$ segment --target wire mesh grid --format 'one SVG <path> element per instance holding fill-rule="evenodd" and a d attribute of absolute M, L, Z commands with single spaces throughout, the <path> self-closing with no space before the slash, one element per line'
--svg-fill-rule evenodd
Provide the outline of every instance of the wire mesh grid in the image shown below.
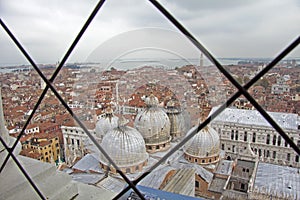
<path fill-rule="evenodd" d="M 50 89 L 73 118 L 84 131 L 99 150 L 128 184 L 114 199 L 118 199 L 130 189 L 133 189 L 141 199 L 145 199 L 141 192 L 137 189 L 136 185 L 181 147 L 198 132 L 206 126 L 226 108 L 236 100 L 239 96 L 244 95 L 255 108 L 284 139 L 290 146 L 292 148 L 300 155 L 300 150 L 296 144 L 289 138 L 287 134 L 268 114 L 247 91 L 253 85 L 279 62 L 295 48 L 300 44 L 300 35 L 289 45 L 262 70 L 246 84 L 242 86 L 233 77 L 191 33 L 171 14 L 158 2 L 154 0 L 149 0 L 156 9 L 162 14 L 201 52 L 208 58 L 231 83 L 239 90 L 233 95 L 229 99 L 204 121 L 198 125 L 196 129 L 192 132 L 167 153 L 155 164 L 133 181 L 130 181 L 128 177 L 124 174 L 99 144 L 94 137 L 76 115 L 57 91 L 52 84 L 71 54 L 90 24 L 105 2 L 104 0 L 100 0 L 90 15 L 61 61 L 50 79 L 47 79 L 33 60 L 4 22 L 0 18 L 0 22 L 2 27 L 29 62 L 46 84 L 46 86 L 39 98 L 26 122 L 12 147 L 9 147 L 5 142 L 1 136 L 0 139 L 8 154 L 1 166 L 0 174 L 11 156 L 12 158 L 41 199 L 46 199 L 46 198 L 22 166 L 13 152 L 22 136 L 24 135 L 25 130 L 49 89 Z"/>

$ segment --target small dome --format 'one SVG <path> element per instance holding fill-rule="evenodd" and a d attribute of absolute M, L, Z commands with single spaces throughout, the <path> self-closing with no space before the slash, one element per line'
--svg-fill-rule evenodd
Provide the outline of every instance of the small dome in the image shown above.
<path fill-rule="evenodd" d="M 106 109 L 104 117 L 100 118 L 96 124 L 95 130 L 96 132 L 96 136 L 100 138 L 103 138 L 106 133 L 110 130 L 118 126 L 118 117 L 117 117 L 113 114 L 112 109 Z"/>
<path fill-rule="evenodd" d="M 181 110 L 180 106 L 179 106 L 175 104 L 175 101 L 171 100 L 167 103 L 166 109 L 165 110 L 170 120 L 171 125 L 170 129 L 170 133 L 172 137 L 172 139 L 177 139 L 185 135 L 187 131 L 190 127 L 190 118 L 187 114 L 187 112 Z"/>
<path fill-rule="evenodd" d="M 107 132 L 102 141 L 101 145 L 106 152 L 119 167 L 125 167 L 136 166 L 147 161 L 148 155 L 146 152 L 145 143 L 140 133 L 136 129 L 126 126 L 123 124 Z M 101 163 L 108 166 L 109 164 L 107 160 L 102 153 L 100 155 L 100 159 Z"/>
<path fill-rule="evenodd" d="M 158 102 L 157 98 L 155 96 L 151 95 L 151 96 L 147 98 L 145 102 L 146 102 L 148 107 L 146 108 L 142 111 L 138 113 L 135 119 L 134 125 L 137 130 L 141 133 L 145 141 L 146 145 L 151 144 L 157 144 L 164 143 L 170 141 L 170 122 L 169 118 L 166 113 L 163 109 L 157 106 Z"/>
<path fill-rule="evenodd" d="M 209 126 L 207 126 L 200 131 L 192 138 L 188 141 L 184 147 L 184 152 L 189 155 L 200 158 L 205 158 L 217 156 L 218 158 L 220 151 L 220 141 L 218 133 L 215 130 Z"/>

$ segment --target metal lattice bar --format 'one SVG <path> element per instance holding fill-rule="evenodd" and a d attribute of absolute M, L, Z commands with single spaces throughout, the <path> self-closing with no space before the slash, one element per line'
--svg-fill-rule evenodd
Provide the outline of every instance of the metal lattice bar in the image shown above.
<path fill-rule="evenodd" d="M 286 141 L 298 154 L 300 154 L 300 150 L 297 146 L 288 136 L 283 130 L 267 113 L 257 102 L 248 92 L 247 89 L 240 85 L 233 77 L 210 53 L 196 38 L 185 29 L 183 25 L 182 25 L 161 5 L 156 1 L 154 0 L 150 0 L 150 1 L 168 20 L 172 22 L 174 26 L 180 30 L 183 35 L 184 35 L 211 61 L 228 80 L 243 94 L 260 113 Z M 257 77 L 260 78 L 260 76 Z"/>
<path fill-rule="evenodd" d="M 12 152 L 13 151 L 24 132 L 27 126 L 35 113 L 35 112 L 46 94 L 50 87 L 55 95 L 60 101 L 74 119 L 85 132 L 89 137 L 92 141 L 108 160 L 122 177 L 131 187 L 137 194 L 140 198 L 144 199 L 143 195 L 140 192 L 135 186 L 128 178 L 119 168 L 104 150 L 97 142 L 93 136 L 81 122 L 77 116 L 73 112 L 58 93 L 52 85 L 52 81 L 53 82 L 63 66 L 82 36 L 97 13 L 105 1 L 106 0 L 101 0 L 97 5 L 86 22 L 77 36 L 70 47 L 57 68 L 50 79 L 49 81 L 39 69 L 35 63 L 26 51 L 14 36 L 1 19 L 1 24 L 18 47 L 34 68 L 43 79 L 47 85 L 35 106 L 33 111 L 28 119 L 25 124 L 22 130 L 12 148 Z M 8 161 L 10 154 L 6 157 L 5 161 L 1 167 L 1 172 Z"/>
<path fill-rule="evenodd" d="M 203 122 L 204 123 L 199 124 L 196 130 L 192 132 L 173 148 L 154 165 L 146 172 L 141 175 L 136 179 L 134 180 L 134 184 L 138 184 L 141 180 L 151 173 L 151 172 L 176 151 L 180 148 L 190 139 L 198 132 L 204 128 L 206 126 L 231 104 L 242 94 L 239 90 L 232 96 L 222 105 Z M 294 41 L 283 51 L 269 64 L 244 86 L 245 89 L 249 89 L 253 84 L 263 76 L 271 69 L 282 59 L 294 49 L 300 42 L 300 37 L 299 37 Z M 126 192 L 131 188 L 127 187 L 117 195 L 114 199 L 118 199 L 119 198 Z"/>
<path fill-rule="evenodd" d="M 186 137 L 164 156 L 146 172 L 137 178 L 134 182 L 136 184 L 149 174 L 170 156 L 181 147 L 198 132 L 204 128 L 207 125 L 226 108 L 238 98 L 242 94 L 246 97 L 261 114 L 285 140 L 300 156 L 300 150 L 297 146 L 287 135 L 281 128 L 266 112 L 253 98 L 247 91 L 255 82 L 271 69 L 285 56 L 291 51 L 298 45 L 300 41 L 299 37 L 278 56 L 263 70 L 258 74 L 243 87 L 237 82 L 217 60 L 207 51 L 205 47 L 194 38 L 162 5 L 160 5 L 157 1 L 153 0 L 149 0 L 166 18 L 172 22 L 174 26 L 180 30 L 182 34 L 186 36 L 211 62 L 216 65 L 223 75 L 225 75 L 228 80 L 237 87 L 238 91 L 208 118 L 202 123 L 192 132 Z M 117 195 L 114 199 L 118 199 L 126 192 L 131 188 L 127 187 Z"/>
<path fill-rule="evenodd" d="M 60 63 L 49 80 L 44 75 L 37 66 L 23 47 L 9 30 L 2 20 L 0 19 L 1 26 L 2 26 L 20 50 L 47 85 L 34 107 L 33 111 L 23 127 L 22 130 L 12 148 L 9 148 L 2 138 L 0 138 L 3 145 L 9 153 L 1 167 L 0 174 L 10 157 L 10 155 L 34 189 L 43 200 L 45 198 L 19 162 L 13 152 L 18 142 L 24 133 L 26 128 L 31 120 L 36 111 L 48 90 L 50 88 L 61 103 L 65 107 L 69 113 L 97 147 L 103 154 L 122 177 L 129 185 L 118 194 L 114 199 L 118 199 L 120 197 L 131 188 L 134 190 L 141 199 L 145 199 L 141 193 L 136 187 L 135 185 L 149 174 L 170 156 L 180 148 L 198 132 L 206 126 L 226 108 L 237 99 L 240 95 L 244 95 L 261 114 L 297 153 L 300 155 L 300 150 L 284 131 L 266 112 L 247 91 L 250 87 L 271 69 L 300 43 L 300 36 L 283 51 L 270 63 L 252 79 L 248 83 L 243 86 L 241 86 L 221 64 L 213 57 L 211 53 L 178 22 L 164 7 L 154 0 L 149 0 L 168 20 L 200 50 L 219 70 L 238 90 L 235 94 L 231 97 L 219 108 L 193 131 L 166 154 L 146 172 L 133 181 L 130 181 L 127 177 L 118 167 L 91 134 L 58 93 L 52 84 L 55 79 L 84 33 L 106 0 L 100 0 L 68 50 Z"/>

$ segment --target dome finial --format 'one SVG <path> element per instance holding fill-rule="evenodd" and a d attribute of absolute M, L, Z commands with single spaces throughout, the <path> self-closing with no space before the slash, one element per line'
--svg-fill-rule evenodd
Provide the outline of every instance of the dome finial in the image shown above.
<path fill-rule="evenodd" d="M 128 125 L 129 120 L 127 119 L 122 115 L 121 115 L 118 120 L 118 127 L 120 128 L 121 127 L 125 127 L 126 125 L 127 123 Z"/>
<path fill-rule="evenodd" d="M 157 106 L 159 103 L 158 98 L 152 93 L 151 92 L 150 96 L 145 99 L 145 102 L 148 107 L 155 106 Z"/>

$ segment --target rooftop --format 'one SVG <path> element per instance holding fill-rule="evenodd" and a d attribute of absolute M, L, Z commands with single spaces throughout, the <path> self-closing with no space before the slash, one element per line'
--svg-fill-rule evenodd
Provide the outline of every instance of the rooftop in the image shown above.
<path fill-rule="evenodd" d="M 272 127 L 258 111 L 254 110 L 248 110 L 232 108 L 227 108 L 213 120 L 213 122 L 217 122 L 238 123 L 248 125 L 252 125 L 268 127 Z M 298 125 L 300 124 L 300 120 L 297 114 L 288 113 L 274 112 L 267 112 L 278 124 L 280 126 L 284 129 L 287 129 L 298 130 Z M 216 111 L 219 107 L 219 106 L 212 108 L 210 115 Z"/>
<path fill-rule="evenodd" d="M 300 197 L 300 171 L 299 169 L 286 166 L 283 166 L 259 162 L 257 170 L 256 177 L 254 185 L 254 188 L 263 188 L 268 192 L 280 194 L 284 194 L 284 196 L 291 195 L 295 197 Z"/>

